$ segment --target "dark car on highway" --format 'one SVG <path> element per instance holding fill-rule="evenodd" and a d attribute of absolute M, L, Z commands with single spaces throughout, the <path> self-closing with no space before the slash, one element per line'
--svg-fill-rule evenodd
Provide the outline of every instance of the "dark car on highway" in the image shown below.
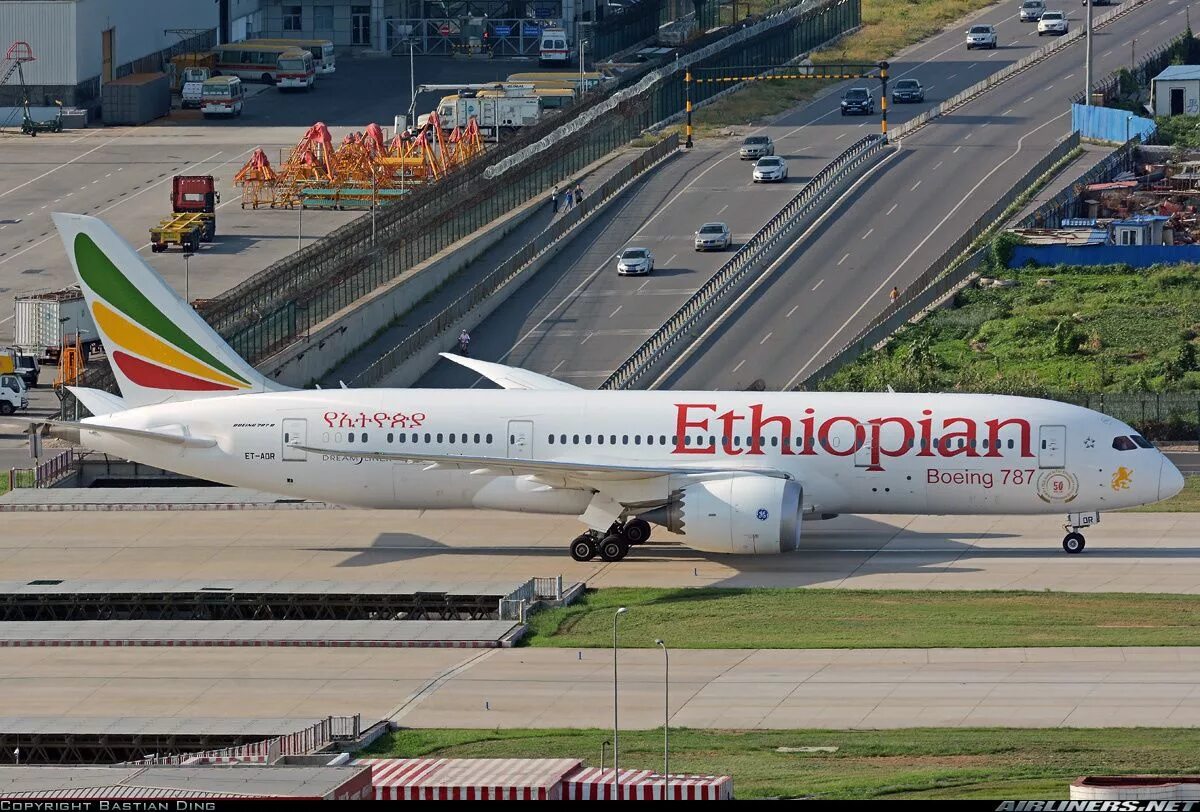
<path fill-rule="evenodd" d="M 874 100 L 869 90 L 862 87 L 857 87 L 847 90 L 841 101 L 841 112 L 843 116 L 853 114 L 872 115 L 874 111 Z"/>
<path fill-rule="evenodd" d="M 914 79 L 901 79 L 894 84 L 892 95 L 892 101 L 897 104 L 904 103 L 912 103 L 923 102 L 925 98 L 924 89 L 920 82 Z"/>

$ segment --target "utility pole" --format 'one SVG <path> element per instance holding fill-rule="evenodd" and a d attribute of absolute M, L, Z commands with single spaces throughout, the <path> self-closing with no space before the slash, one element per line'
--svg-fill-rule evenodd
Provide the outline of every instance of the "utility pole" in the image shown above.
<path fill-rule="evenodd" d="M 1094 0 L 1087 0 L 1086 6 L 1085 41 L 1085 83 L 1084 106 L 1091 106 L 1093 38 L 1093 10 Z"/>

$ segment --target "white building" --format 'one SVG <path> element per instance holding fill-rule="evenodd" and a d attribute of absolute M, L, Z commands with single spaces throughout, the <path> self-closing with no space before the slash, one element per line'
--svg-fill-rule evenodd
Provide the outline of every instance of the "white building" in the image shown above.
<path fill-rule="evenodd" d="M 207 0 L 0 0 L 0 57 L 15 40 L 28 43 L 36 60 L 22 65 L 33 105 L 52 105 L 56 99 L 69 106 L 94 108 L 99 104 L 101 84 L 131 73 L 162 71 L 173 53 L 207 48 L 213 44 L 227 0 L 217 3 Z M 0 106 L 20 104 L 22 94 L 15 74 L 0 89 Z M 168 29 L 185 30 L 184 34 L 167 33 Z"/>
<path fill-rule="evenodd" d="M 1155 116 L 1200 115 L 1200 66 L 1173 65 L 1168 67 L 1152 80 L 1152 92 L 1151 103 Z"/>

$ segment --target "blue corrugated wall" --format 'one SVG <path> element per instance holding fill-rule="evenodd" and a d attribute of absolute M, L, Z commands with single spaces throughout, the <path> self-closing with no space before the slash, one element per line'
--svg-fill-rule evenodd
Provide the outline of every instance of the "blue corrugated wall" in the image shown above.
<path fill-rule="evenodd" d="M 1155 122 L 1151 119 L 1133 115 L 1127 111 L 1111 108 L 1072 104 L 1072 127 L 1084 138 L 1122 143 L 1136 135 L 1140 135 L 1143 143 L 1156 131 Z"/>
<path fill-rule="evenodd" d="M 1139 268 L 1148 267 L 1155 264 L 1172 264 L 1184 262 L 1200 263 L 1200 245 L 1142 246 L 1118 246 L 1114 245 L 1094 246 L 1039 245 L 1035 246 L 1015 246 L 1008 267 L 1017 268 L 1031 262 L 1040 266 L 1067 265 L 1112 265 L 1121 264 Z"/>

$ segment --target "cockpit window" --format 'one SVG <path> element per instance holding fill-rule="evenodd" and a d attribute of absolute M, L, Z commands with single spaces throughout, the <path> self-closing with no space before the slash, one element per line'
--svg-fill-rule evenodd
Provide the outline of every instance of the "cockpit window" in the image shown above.
<path fill-rule="evenodd" d="M 1125 436 L 1119 436 L 1114 438 L 1111 446 L 1116 450 L 1121 451 L 1134 450 L 1137 448 L 1137 444 L 1129 437 Z"/>
<path fill-rule="evenodd" d="M 1153 444 L 1140 435 L 1132 435 L 1131 438 L 1139 447 L 1144 448 L 1153 448 Z"/>

